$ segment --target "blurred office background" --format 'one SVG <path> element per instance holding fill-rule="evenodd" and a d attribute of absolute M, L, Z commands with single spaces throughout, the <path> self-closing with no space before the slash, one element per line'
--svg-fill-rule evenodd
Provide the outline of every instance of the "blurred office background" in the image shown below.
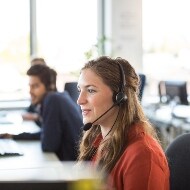
<path fill-rule="evenodd" d="M 78 76 L 80 67 L 89 59 L 97 57 L 99 55 L 107 55 L 115 57 L 120 56 L 129 60 L 136 69 L 138 73 L 143 73 L 146 77 L 146 84 L 143 95 L 142 103 L 148 115 L 151 113 L 151 120 L 156 126 L 165 125 L 166 138 L 172 138 L 170 133 L 173 120 L 173 116 L 163 124 L 153 118 L 160 106 L 159 90 L 158 85 L 160 81 L 171 80 L 187 81 L 187 95 L 189 95 L 190 67 L 190 25 L 188 21 L 190 14 L 189 10 L 190 2 L 187 0 L 132 0 L 71 0 L 67 1 L 59 0 L 0 0 L 0 21 L 1 25 L 0 36 L 0 101 L 24 99 L 29 99 L 27 78 L 25 74 L 30 65 L 30 61 L 32 57 L 43 57 L 49 66 L 53 67 L 58 73 L 58 79 L 57 84 L 59 92 L 63 90 L 64 83 L 70 81 L 76 81 Z M 176 124 L 179 131 L 179 126 L 184 125 L 184 118 Z M 185 131 L 174 132 L 174 136 Z M 187 125 L 185 132 L 189 130 Z M 163 111 L 161 115 L 166 115 Z M 185 119 L 185 124 L 189 123 Z"/>

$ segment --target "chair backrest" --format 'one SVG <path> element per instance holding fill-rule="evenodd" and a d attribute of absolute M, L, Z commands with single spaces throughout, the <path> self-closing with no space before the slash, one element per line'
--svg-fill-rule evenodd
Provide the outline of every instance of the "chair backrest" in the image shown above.
<path fill-rule="evenodd" d="M 142 99 L 145 86 L 146 82 L 146 76 L 144 74 L 140 73 L 139 74 L 140 81 L 139 92 L 139 98 L 140 102 Z"/>
<path fill-rule="evenodd" d="M 171 144 L 170 144 L 166 150 L 166 157 L 167 155 L 170 171 L 170 189 L 173 190 L 185 190 L 190 189 L 190 135 L 189 133 L 178 136 Z"/>
<path fill-rule="evenodd" d="M 77 82 L 69 82 L 65 83 L 65 85 L 64 90 L 67 91 L 73 100 L 73 101 L 77 103 L 77 101 L 79 94 L 77 87 Z"/>

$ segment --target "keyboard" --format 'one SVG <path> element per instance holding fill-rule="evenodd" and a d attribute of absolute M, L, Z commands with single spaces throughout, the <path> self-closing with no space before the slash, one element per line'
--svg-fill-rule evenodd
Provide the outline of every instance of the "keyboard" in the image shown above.
<path fill-rule="evenodd" d="M 11 139 L 0 139 L 0 157 L 3 156 L 19 156 L 23 155 L 23 153 L 16 141 L 15 141 Z"/>

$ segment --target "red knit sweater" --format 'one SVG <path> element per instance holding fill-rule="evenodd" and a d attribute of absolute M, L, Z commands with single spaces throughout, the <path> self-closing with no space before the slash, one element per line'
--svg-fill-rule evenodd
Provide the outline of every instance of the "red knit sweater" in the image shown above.
<path fill-rule="evenodd" d="M 127 147 L 122 155 L 109 175 L 107 184 L 109 190 L 169 190 L 169 170 L 167 161 L 164 153 L 161 147 L 156 140 L 149 136 L 144 133 L 142 127 L 138 126 L 132 126 L 132 129 L 129 134 L 129 143 Z M 97 146 L 97 140 L 96 143 Z"/>

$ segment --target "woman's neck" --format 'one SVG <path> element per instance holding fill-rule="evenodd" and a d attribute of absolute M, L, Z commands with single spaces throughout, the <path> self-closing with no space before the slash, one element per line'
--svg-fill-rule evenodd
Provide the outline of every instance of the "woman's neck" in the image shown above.
<path fill-rule="evenodd" d="M 111 122 L 110 121 L 109 125 L 100 125 L 101 129 L 101 131 L 103 139 L 106 139 L 104 138 L 108 137 L 112 130 L 118 118 L 119 113 L 119 109 L 118 111 L 114 117 L 111 118 L 113 118 Z"/>

